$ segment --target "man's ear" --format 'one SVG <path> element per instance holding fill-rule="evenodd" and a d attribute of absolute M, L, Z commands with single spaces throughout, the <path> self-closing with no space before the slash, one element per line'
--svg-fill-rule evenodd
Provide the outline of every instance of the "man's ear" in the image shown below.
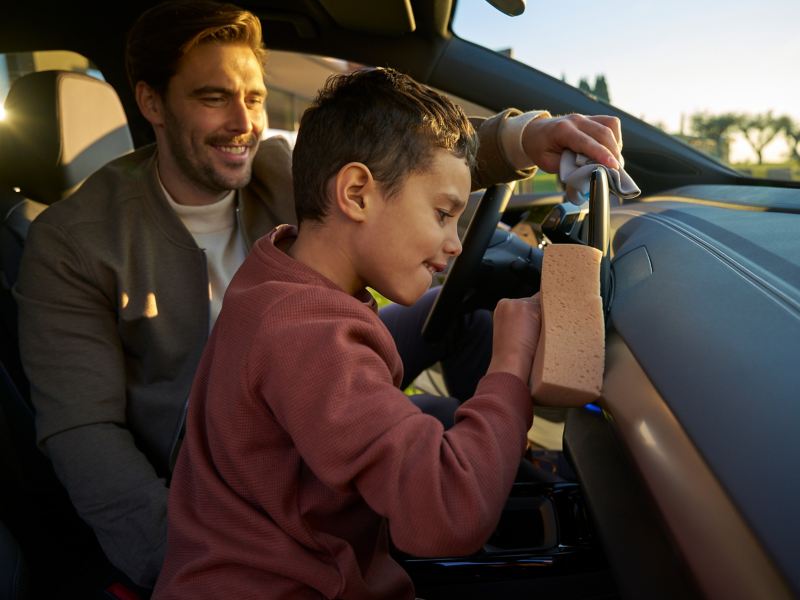
<path fill-rule="evenodd" d="M 359 223 L 365 221 L 373 200 L 377 185 L 368 167 L 362 163 L 352 162 L 343 166 L 336 175 L 333 182 L 335 205 L 346 218 Z"/>
<path fill-rule="evenodd" d="M 164 123 L 164 107 L 162 98 L 153 87 L 142 81 L 136 83 L 135 92 L 135 96 L 137 104 L 143 116 L 155 127 Z"/>

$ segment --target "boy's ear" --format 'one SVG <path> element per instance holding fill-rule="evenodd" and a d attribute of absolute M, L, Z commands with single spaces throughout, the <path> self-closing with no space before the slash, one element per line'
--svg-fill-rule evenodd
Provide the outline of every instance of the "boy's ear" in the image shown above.
<path fill-rule="evenodd" d="M 376 183 L 368 167 L 362 163 L 353 162 L 345 165 L 341 168 L 334 179 L 334 193 L 336 205 L 340 212 L 352 221 L 359 223 L 365 221 L 376 187 Z"/>
<path fill-rule="evenodd" d="M 137 104 L 143 116 L 155 127 L 164 123 L 164 110 L 162 98 L 153 88 L 143 81 L 139 81 L 136 85 L 135 90 L 135 96 Z"/>

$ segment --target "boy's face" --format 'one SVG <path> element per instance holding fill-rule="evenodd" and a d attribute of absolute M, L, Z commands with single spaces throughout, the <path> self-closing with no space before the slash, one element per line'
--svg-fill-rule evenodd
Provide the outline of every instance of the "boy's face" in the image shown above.
<path fill-rule="evenodd" d="M 437 149 L 427 171 L 408 176 L 398 193 L 390 198 L 381 198 L 374 206 L 377 210 L 369 221 L 359 253 L 361 279 L 392 301 L 405 305 L 411 305 L 430 287 L 434 274 L 443 270 L 450 259 L 461 253 L 461 247 L 457 230 L 457 220 L 463 211 L 470 192 L 471 182 L 470 172 L 464 160 L 442 149 Z"/>
<path fill-rule="evenodd" d="M 249 47 L 241 44 L 207 43 L 194 48 L 181 59 L 177 72 L 170 81 L 163 102 L 163 121 L 156 131 L 159 136 L 159 153 L 165 154 L 159 161 L 162 178 L 179 177 L 183 185 L 193 186 L 201 197 L 205 192 L 214 196 L 246 185 L 251 177 L 252 164 L 266 120 L 264 103 L 266 95 L 262 71 L 257 59 Z M 165 167 L 172 172 L 163 173 Z"/>

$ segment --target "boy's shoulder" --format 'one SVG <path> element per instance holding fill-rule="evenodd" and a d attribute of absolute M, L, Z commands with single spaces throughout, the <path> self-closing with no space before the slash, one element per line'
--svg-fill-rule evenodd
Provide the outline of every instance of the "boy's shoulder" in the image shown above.
<path fill-rule="evenodd" d="M 374 300 L 352 296 L 337 288 L 317 283 L 275 280 L 265 282 L 274 300 L 265 312 L 265 317 L 271 321 L 277 320 L 296 321 L 308 327 L 327 323 L 350 324 L 359 323 L 369 327 L 376 327 L 382 325 L 374 307 Z"/>
<path fill-rule="evenodd" d="M 295 270 L 288 269 L 285 264 L 277 268 L 263 262 L 253 250 L 233 279 L 226 293 L 222 312 L 232 312 L 248 320 L 255 318 L 265 327 L 312 329 L 330 322 L 359 323 L 365 327 L 375 327 L 381 324 L 377 314 L 374 301 L 365 289 L 363 296 L 357 297 L 348 294 L 314 271 L 300 266 Z M 268 249 L 275 257 L 274 247 Z"/>
<path fill-rule="evenodd" d="M 275 245 L 294 236 L 295 228 L 289 225 L 280 225 L 258 240 L 235 277 L 229 289 L 230 296 L 252 296 L 243 300 L 247 302 L 259 300 L 272 317 L 281 318 L 290 316 L 324 320 L 332 315 L 339 317 L 349 316 L 356 319 L 374 323 L 377 319 L 377 304 L 366 288 L 355 295 L 350 295 L 314 269 L 292 258 Z"/>
<path fill-rule="evenodd" d="M 231 300 L 226 296 L 226 303 L 217 325 L 225 339 L 243 349 L 245 354 L 255 367 L 253 372 L 269 372 L 271 377 L 305 377 L 297 369 L 298 362 L 317 365 L 315 369 L 326 370 L 332 361 L 357 361 L 361 364 L 385 364 L 392 371 L 402 369 L 394 340 L 373 308 L 345 292 L 313 284 L 272 280 L 264 282 L 258 294 L 262 303 L 257 312 L 253 312 L 253 304 L 245 295 Z M 284 360 L 263 361 L 264 356 L 283 356 Z M 256 294 L 249 299 L 255 300 Z"/>

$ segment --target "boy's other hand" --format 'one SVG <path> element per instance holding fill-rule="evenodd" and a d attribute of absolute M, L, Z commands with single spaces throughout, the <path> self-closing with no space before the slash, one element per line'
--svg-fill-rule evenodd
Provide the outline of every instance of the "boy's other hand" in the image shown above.
<path fill-rule="evenodd" d="M 501 299 L 495 309 L 493 319 L 493 345 L 492 358 L 486 373 L 499 372 L 507 372 L 519 376 L 527 385 L 539 338 L 541 322 L 541 309 L 539 293 L 530 298 L 516 299 Z"/>
<path fill-rule="evenodd" d="M 572 114 L 559 117 L 534 119 L 526 125 L 522 135 L 523 148 L 530 159 L 543 170 L 552 173 L 558 172 L 561 154 L 566 149 L 586 156 L 598 163 L 613 169 L 620 169 L 622 162 L 621 152 L 622 144 L 621 123 L 617 117 L 600 115 L 596 116 L 586 116 L 578 114 Z"/>

